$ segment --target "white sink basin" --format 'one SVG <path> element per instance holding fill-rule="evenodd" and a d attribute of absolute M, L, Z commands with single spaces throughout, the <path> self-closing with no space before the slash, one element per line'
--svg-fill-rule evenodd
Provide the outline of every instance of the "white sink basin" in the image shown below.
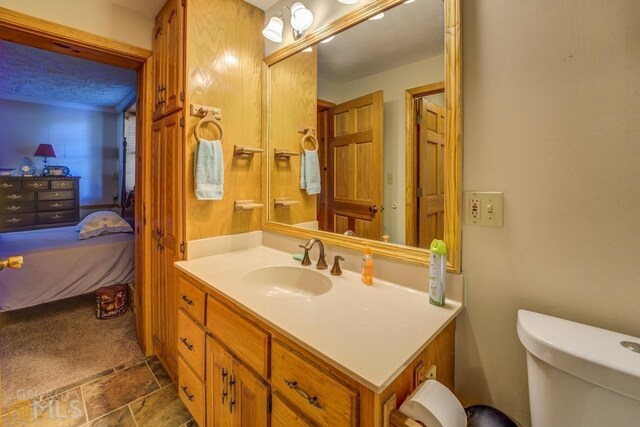
<path fill-rule="evenodd" d="M 251 270 L 242 277 L 243 284 L 259 294 L 271 297 L 300 297 L 307 298 L 321 295 L 329 291 L 332 287 L 332 283 L 330 279 L 322 274 L 313 270 L 300 267 L 282 266 L 269 266 Z"/>

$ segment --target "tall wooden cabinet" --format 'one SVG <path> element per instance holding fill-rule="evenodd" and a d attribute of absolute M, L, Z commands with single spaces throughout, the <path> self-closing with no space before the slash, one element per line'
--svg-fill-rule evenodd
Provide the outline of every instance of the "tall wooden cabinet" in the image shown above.
<path fill-rule="evenodd" d="M 153 34 L 154 70 L 154 103 L 153 116 L 154 120 L 179 109 L 183 108 L 184 96 L 184 12 L 185 0 L 169 0 L 156 18 L 156 23 Z"/>
<path fill-rule="evenodd" d="M 151 203 L 149 216 L 152 237 L 151 258 L 151 310 L 153 350 L 164 363 L 171 376 L 176 378 L 178 370 L 177 341 L 177 309 L 176 305 L 177 291 L 174 276 L 173 262 L 182 259 L 184 236 L 183 224 L 184 206 L 183 200 L 184 128 L 183 102 L 184 98 L 184 0 L 168 0 L 155 20 L 153 52 L 154 56 L 154 101 L 151 152 Z"/>

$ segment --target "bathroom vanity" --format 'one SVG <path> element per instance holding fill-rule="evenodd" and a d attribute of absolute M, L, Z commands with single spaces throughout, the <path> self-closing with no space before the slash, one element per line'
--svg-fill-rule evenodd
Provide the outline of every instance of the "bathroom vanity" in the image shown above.
<path fill-rule="evenodd" d="M 445 308 L 428 304 L 428 294 L 377 279 L 372 287 L 363 285 L 358 274 L 347 270 L 340 276 L 331 276 L 328 270 L 316 270 L 315 266 L 303 267 L 287 253 L 263 246 L 252 248 L 175 263 L 178 288 L 178 353 L 179 391 L 181 398 L 200 426 L 242 425 L 270 425 L 388 426 L 388 414 L 422 381 L 433 366 L 437 366 L 437 379 L 453 390 L 455 317 L 463 308 L 460 300 L 448 299 Z"/>

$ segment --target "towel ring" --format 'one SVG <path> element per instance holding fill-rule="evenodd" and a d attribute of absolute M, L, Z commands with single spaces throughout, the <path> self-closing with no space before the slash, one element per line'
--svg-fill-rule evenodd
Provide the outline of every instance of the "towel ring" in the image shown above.
<path fill-rule="evenodd" d="M 304 135 L 301 140 L 301 147 L 304 153 L 305 147 L 304 145 L 306 140 L 309 140 L 313 145 L 313 147 L 311 151 L 317 151 L 319 148 L 319 144 L 316 136 L 315 135 L 315 130 L 313 129 L 307 129 L 306 133 Z"/>
<path fill-rule="evenodd" d="M 199 131 L 201 126 L 206 123 L 212 123 L 216 126 L 219 131 L 219 140 L 222 141 L 224 132 L 221 123 L 216 118 L 214 114 L 209 111 L 207 111 L 203 117 L 196 123 L 194 130 L 194 135 L 197 142 L 200 143 L 201 139 L 199 135 Z"/>

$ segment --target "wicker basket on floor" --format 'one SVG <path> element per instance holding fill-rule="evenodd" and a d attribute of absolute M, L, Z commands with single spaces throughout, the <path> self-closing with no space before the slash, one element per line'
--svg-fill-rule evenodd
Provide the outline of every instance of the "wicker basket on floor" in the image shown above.
<path fill-rule="evenodd" d="M 99 319 L 109 319 L 117 317 L 124 314 L 127 310 L 128 296 L 128 286 L 125 284 L 116 284 L 99 288 L 96 292 L 96 308 L 97 306 L 96 317 Z"/>

